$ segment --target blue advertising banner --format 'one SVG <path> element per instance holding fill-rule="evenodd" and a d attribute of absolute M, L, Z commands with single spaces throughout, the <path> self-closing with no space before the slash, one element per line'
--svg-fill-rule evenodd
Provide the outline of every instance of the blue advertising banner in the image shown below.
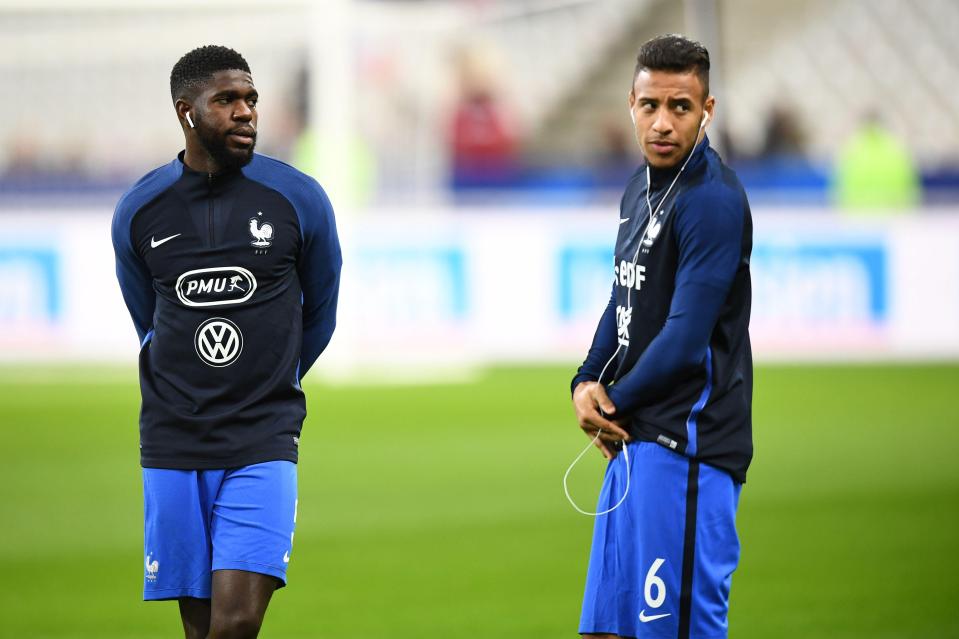
<path fill-rule="evenodd" d="M 62 288 L 59 270 L 59 256 L 55 248 L 49 247 L 14 247 L 0 245 L 0 324 L 56 323 L 62 315 Z"/>

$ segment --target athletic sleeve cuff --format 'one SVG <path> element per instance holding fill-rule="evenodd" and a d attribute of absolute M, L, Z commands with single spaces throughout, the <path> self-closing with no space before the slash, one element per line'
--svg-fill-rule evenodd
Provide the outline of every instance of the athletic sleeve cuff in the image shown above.
<path fill-rule="evenodd" d="M 596 376 L 586 373 L 580 373 L 573 378 L 570 388 L 571 396 L 575 393 L 575 390 L 578 385 L 583 382 L 591 381 L 593 382 L 598 381 Z"/>

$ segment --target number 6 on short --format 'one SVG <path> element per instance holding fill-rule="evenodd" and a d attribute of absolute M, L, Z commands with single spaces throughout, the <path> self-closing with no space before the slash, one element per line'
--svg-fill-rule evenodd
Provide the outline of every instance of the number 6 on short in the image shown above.
<path fill-rule="evenodd" d="M 656 558 L 646 575 L 644 586 L 644 596 L 646 605 L 653 609 L 659 608 L 665 602 L 666 596 L 666 587 L 664 581 L 656 574 L 659 569 L 665 562 L 665 558 Z M 654 615 L 647 615 L 644 607 L 639 616 L 639 620 L 644 623 L 670 616 L 671 613 L 665 613 Z M 652 594 L 655 587 L 655 596 Z"/>

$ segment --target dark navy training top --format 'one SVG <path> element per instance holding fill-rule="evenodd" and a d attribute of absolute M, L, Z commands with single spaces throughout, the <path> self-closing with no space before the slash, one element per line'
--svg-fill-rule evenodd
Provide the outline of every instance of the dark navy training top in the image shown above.
<path fill-rule="evenodd" d="M 296 461 L 300 431 L 306 412 L 300 380 L 327 345 L 333 333 L 342 260 L 331 204 L 318 182 L 282 162 L 257 154 L 246 167 L 217 175 L 195 172 L 182 163 L 182 152 L 176 160 L 147 174 L 120 199 L 114 215 L 112 231 L 118 281 L 141 342 L 139 361 L 141 394 L 140 431 L 141 464 L 145 467 L 180 469 L 223 469 L 276 460 Z"/>
<path fill-rule="evenodd" d="M 610 301 L 600 320 L 590 351 L 572 382 L 573 389 L 582 381 L 603 381 L 617 410 L 615 418 L 627 418 L 632 438 L 654 442 L 725 470 L 742 483 L 752 457 L 751 407 L 752 395 L 752 358 L 748 330 L 751 300 L 749 264 L 752 242 L 751 212 L 741 183 L 704 138 L 670 192 L 666 194 L 680 167 L 667 171 L 652 170 L 649 199 L 656 214 L 650 221 L 645 165 L 631 177 L 621 203 L 620 225 L 615 249 L 614 282 Z"/>

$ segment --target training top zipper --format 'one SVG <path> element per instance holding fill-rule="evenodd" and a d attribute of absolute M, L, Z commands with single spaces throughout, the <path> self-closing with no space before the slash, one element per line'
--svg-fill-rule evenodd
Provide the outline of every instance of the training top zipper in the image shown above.
<path fill-rule="evenodd" d="M 212 173 L 208 173 L 208 219 L 209 241 L 211 249 L 214 245 L 214 218 L 213 195 L 213 179 L 214 177 Z"/>

